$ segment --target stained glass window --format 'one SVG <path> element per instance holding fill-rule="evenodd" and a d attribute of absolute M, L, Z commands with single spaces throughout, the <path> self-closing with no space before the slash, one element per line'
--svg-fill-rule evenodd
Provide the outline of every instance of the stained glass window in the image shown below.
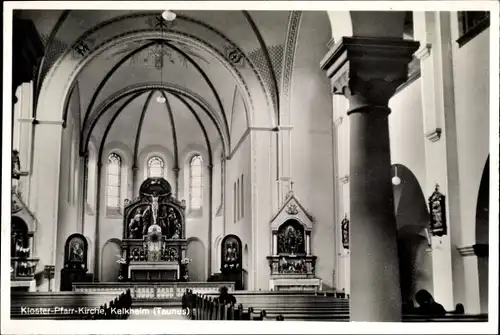
<path fill-rule="evenodd" d="M 190 162 L 190 205 L 191 209 L 201 209 L 203 201 L 203 163 L 202 159 L 200 155 L 195 155 Z"/>
<path fill-rule="evenodd" d="M 120 204 L 121 182 L 121 167 L 122 161 L 120 156 L 115 153 L 111 153 L 108 158 L 107 173 L 107 207 L 116 208 L 120 208 Z"/>
<path fill-rule="evenodd" d="M 148 161 L 147 165 L 148 173 L 148 177 L 164 177 L 164 163 L 163 161 L 160 157 L 156 156 L 152 156 Z"/>

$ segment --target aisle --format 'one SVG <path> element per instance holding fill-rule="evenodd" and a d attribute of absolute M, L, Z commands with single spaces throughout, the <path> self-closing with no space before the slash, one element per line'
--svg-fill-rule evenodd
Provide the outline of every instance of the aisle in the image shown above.
<path fill-rule="evenodd" d="M 180 307 L 155 307 L 157 308 L 149 307 L 133 307 L 128 320 L 188 320 L 188 316 L 184 315 Z"/>

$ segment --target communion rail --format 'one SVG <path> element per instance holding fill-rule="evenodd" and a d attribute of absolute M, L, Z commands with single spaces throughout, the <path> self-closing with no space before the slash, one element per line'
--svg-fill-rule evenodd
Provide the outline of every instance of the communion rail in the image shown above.
<path fill-rule="evenodd" d="M 132 300 L 137 301 L 180 300 L 187 289 L 193 290 L 193 293 L 204 294 L 212 293 L 216 294 L 221 286 L 226 286 L 230 291 L 234 290 L 235 282 L 114 282 L 107 282 L 105 283 L 73 283 L 73 292 L 83 292 L 88 293 L 103 292 L 119 294 L 130 290 Z"/>

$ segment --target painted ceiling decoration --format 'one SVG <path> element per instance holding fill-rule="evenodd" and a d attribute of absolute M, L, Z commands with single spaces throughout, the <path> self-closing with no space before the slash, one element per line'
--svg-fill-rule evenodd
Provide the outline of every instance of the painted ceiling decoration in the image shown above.
<path fill-rule="evenodd" d="M 83 58 L 95 57 L 100 55 L 93 55 L 107 43 L 112 50 L 108 53 L 101 51 L 101 55 L 106 55 L 107 60 L 116 61 L 129 50 L 142 46 L 148 38 L 129 40 L 128 45 L 124 46 L 126 40 L 121 38 L 129 33 L 123 30 L 124 25 L 132 31 L 145 33 L 149 30 L 165 30 L 169 32 L 163 37 L 180 49 L 184 55 L 171 49 L 155 45 L 141 53 L 136 54 L 128 59 L 126 65 L 139 66 L 143 65 L 148 68 L 157 70 L 169 64 L 177 64 L 186 68 L 189 67 L 189 61 L 185 55 L 201 66 L 212 65 L 211 61 L 204 55 L 209 48 L 213 58 L 214 54 L 226 60 L 229 66 L 223 64 L 232 74 L 236 74 L 240 88 L 247 92 L 243 97 L 247 108 L 253 103 L 245 77 L 252 73 L 265 95 L 272 98 L 261 100 L 269 105 L 269 101 L 276 100 L 276 91 L 269 88 L 270 79 L 264 79 L 270 76 L 263 73 L 275 70 L 261 66 L 256 67 L 251 59 L 232 41 L 221 32 L 202 21 L 178 14 L 176 21 L 167 21 L 163 24 L 159 23 L 161 17 L 156 13 L 134 13 L 113 18 L 100 23 L 83 33 L 77 40 L 66 44 L 71 45 L 73 56 L 81 59 L 83 63 L 77 67 L 83 68 L 87 61 Z M 185 33 L 188 28 L 200 36 Z M 187 38 L 171 38 L 180 34 Z M 122 43 L 112 43 L 119 37 Z M 202 39 L 200 34 L 211 35 Z M 116 37 L 106 39 L 110 34 Z M 201 44 L 205 45 L 202 49 L 198 48 Z M 147 29 L 137 29 L 141 26 Z M 278 53 L 281 53 L 280 46 Z M 243 75 L 240 71 L 245 71 Z M 256 87 L 253 83 L 251 87 Z"/>
<path fill-rule="evenodd" d="M 53 82 L 63 87 L 61 91 L 71 92 L 76 84 L 80 84 L 81 102 L 80 155 L 86 156 L 92 137 L 101 155 L 106 141 L 113 141 L 120 132 L 131 134 L 126 141 L 133 159 L 132 164 L 137 167 L 141 148 L 151 144 L 150 127 L 163 132 L 163 141 L 173 155 L 173 169 L 179 169 L 179 154 L 191 136 L 186 136 L 186 129 L 197 134 L 196 141 L 206 142 L 206 148 L 221 146 L 223 157 L 228 157 L 241 140 L 239 131 L 232 131 L 230 125 L 276 127 L 283 95 L 288 93 L 301 12 L 283 13 L 278 24 L 257 12 L 234 11 L 227 16 L 227 20 L 217 20 L 203 11 L 179 11 L 175 20 L 167 21 L 162 18 L 160 11 L 123 11 L 60 11 L 46 17 L 60 17 L 56 26 L 45 25 L 44 41 L 49 49 L 39 72 L 40 82 L 45 81 L 48 85 L 38 87 L 43 90 Z M 57 93 L 64 97 L 64 120 L 66 120 L 70 106 L 68 94 Z M 270 27 L 279 27 L 277 33 L 269 34 Z M 162 95 L 166 100 L 160 104 L 156 98 Z M 150 121 L 153 117 L 159 121 L 155 124 Z M 284 55 L 291 50 L 291 58 Z M 235 113 L 245 113 L 243 118 Z M 43 96 L 49 96 L 44 90 Z"/>

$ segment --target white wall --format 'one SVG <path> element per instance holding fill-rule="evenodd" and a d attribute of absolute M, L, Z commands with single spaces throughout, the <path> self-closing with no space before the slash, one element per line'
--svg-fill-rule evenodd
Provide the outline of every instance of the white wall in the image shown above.
<path fill-rule="evenodd" d="M 485 164 L 489 155 L 490 101 L 490 87 L 489 83 L 490 65 L 490 29 L 488 28 L 461 47 L 452 42 L 454 91 L 456 114 L 456 128 L 458 153 L 458 166 L 459 192 L 461 227 L 461 246 L 469 246 L 476 243 L 476 208 L 480 183 Z M 463 300 L 455 302 L 464 302 L 467 311 L 487 313 L 488 309 L 487 303 L 488 299 L 487 290 L 484 290 L 486 280 L 479 274 L 478 267 L 481 273 L 485 272 L 488 266 L 484 259 L 480 260 L 475 256 L 463 257 L 463 262 L 465 277 L 464 283 L 456 289 L 463 291 Z M 452 37 L 455 41 L 458 37 L 458 25 L 455 12 L 451 12 L 451 24 Z"/>
<path fill-rule="evenodd" d="M 489 28 L 460 48 L 453 42 L 453 62 L 456 115 L 457 139 L 460 188 L 460 213 L 462 225 L 462 245 L 471 245 L 475 243 L 475 212 L 480 182 L 486 161 L 489 154 L 490 94 L 489 75 L 490 71 L 489 64 L 490 59 L 489 46 L 490 39 Z"/>
<path fill-rule="evenodd" d="M 57 222 L 57 241 L 55 241 L 57 246 L 56 257 L 55 285 L 54 289 L 59 290 L 60 271 L 63 267 L 64 263 L 64 249 L 67 238 L 74 233 L 81 233 L 80 226 L 78 221 L 81 208 L 79 204 L 79 194 L 82 190 L 80 177 L 83 171 L 83 165 L 80 164 L 79 147 L 80 117 L 80 111 L 78 85 L 76 86 L 70 98 L 68 114 L 65 127 L 62 132 L 61 163 L 59 186 L 59 202 Z M 48 243 L 54 243 L 54 241 L 41 241 L 42 247 Z"/>
<path fill-rule="evenodd" d="M 332 100 L 330 92 L 330 85 L 327 78 L 318 65 L 320 61 L 327 51 L 327 44 L 330 38 L 327 15 L 307 11 L 303 13 L 297 44 L 292 79 L 290 104 L 292 129 L 291 176 L 294 183 L 295 195 L 303 205 L 316 219 L 311 239 L 312 253 L 318 257 L 316 265 L 316 275 L 323 279 L 323 287 L 327 289 L 333 287 L 333 275 L 335 248 L 333 242 L 335 225 L 339 223 L 334 219 L 333 176 Z"/>
<path fill-rule="evenodd" d="M 241 240 L 243 245 L 247 244 L 251 247 L 251 229 L 252 225 L 251 206 L 251 162 L 250 158 L 251 146 L 250 136 L 245 136 L 243 141 L 234 153 L 230 159 L 226 161 L 225 207 L 225 213 L 226 217 L 225 224 L 225 235 L 232 234 L 237 235 Z M 244 216 L 240 219 L 235 221 L 235 204 L 236 200 L 234 194 L 234 183 L 243 176 L 244 181 L 243 194 L 243 204 Z M 220 258 L 220 249 L 218 254 L 213 256 Z M 249 250 L 250 254 L 253 251 Z"/>

